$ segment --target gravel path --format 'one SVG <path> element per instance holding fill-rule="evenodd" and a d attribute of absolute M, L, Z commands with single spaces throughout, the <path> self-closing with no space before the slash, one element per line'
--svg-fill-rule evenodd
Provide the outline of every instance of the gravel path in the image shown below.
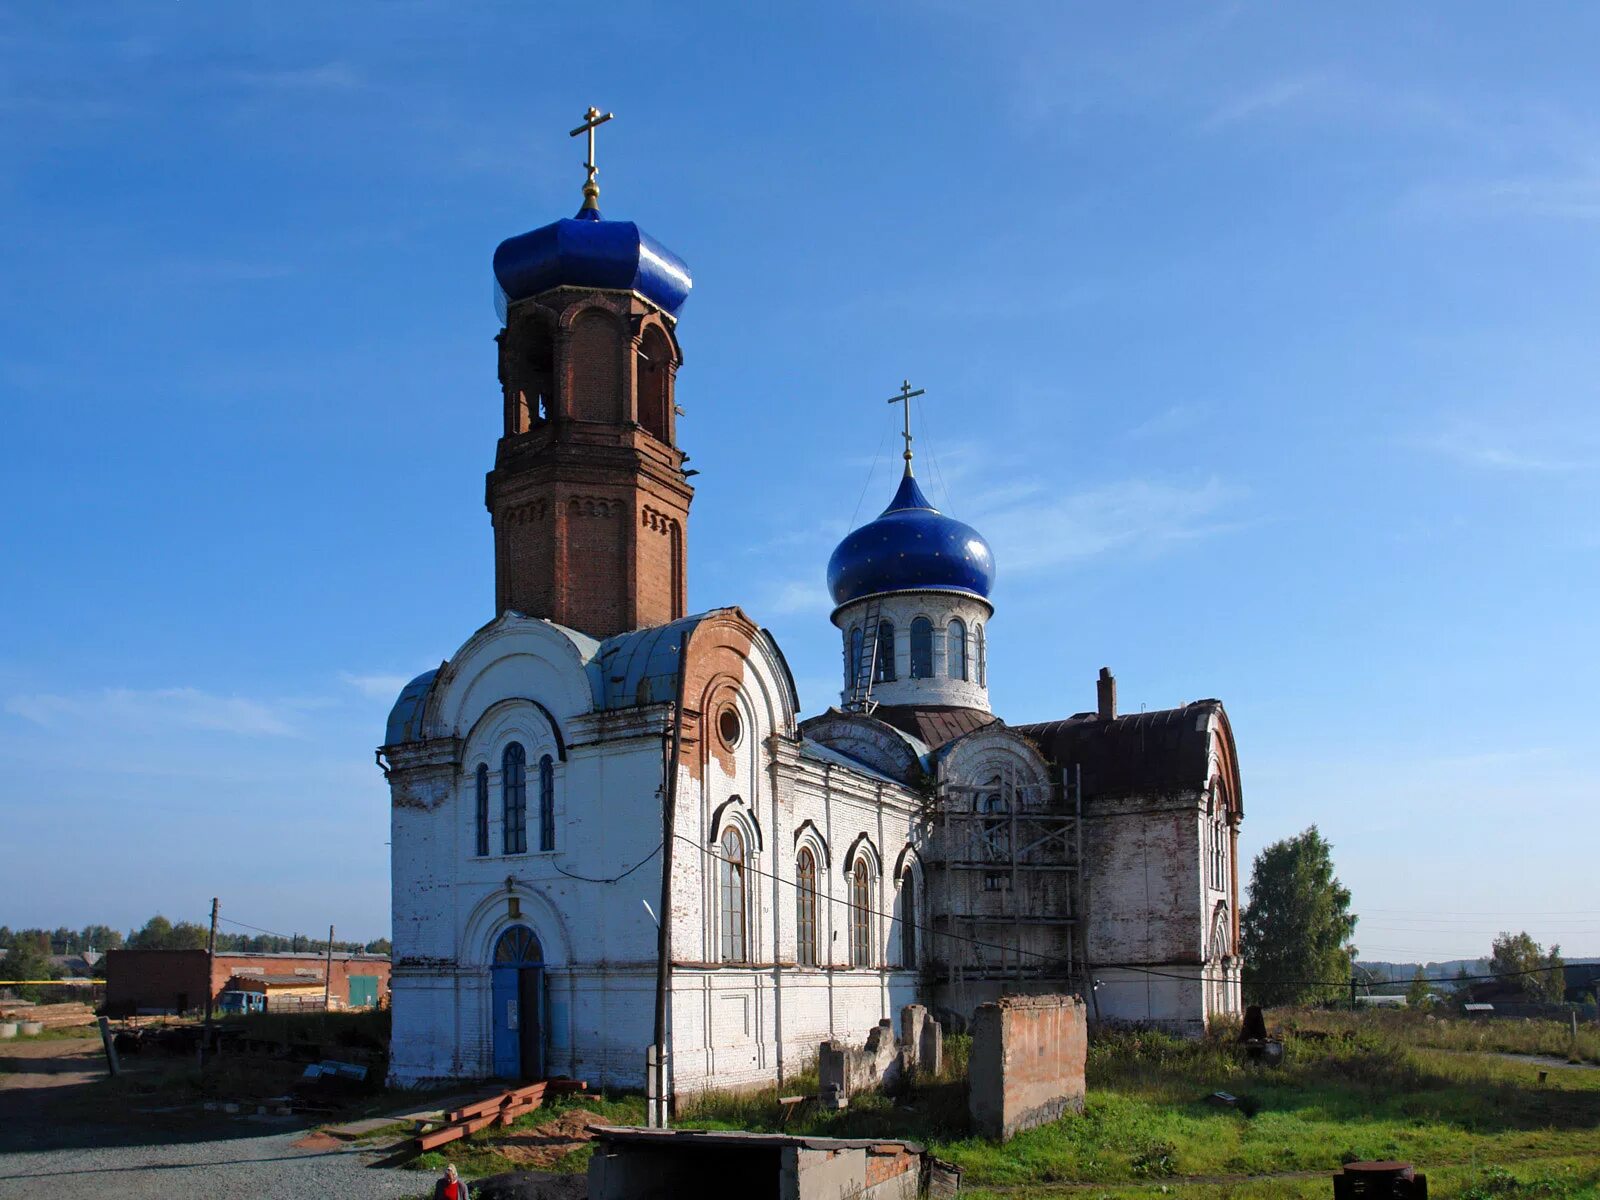
<path fill-rule="evenodd" d="M 112 1114 L 73 1103 L 105 1073 L 99 1041 L 49 1041 L 5 1044 L 0 1053 L 6 1073 L 0 1080 L 0 1200 L 89 1200 L 262 1200 L 314 1197 L 342 1200 L 388 1200 L 431 1195 L 433 1179 L 428 1173 L 373 1167 L 382 1152 L 336 1144 L 324 1136 L 309 1138 L 304 1118 L 224 1117 L 159 1108 Z"/>
<path fill-rule="evenodd" d="M 145 1200 L 261 1200 L 318 1197 L 343 1200 L 386 1200 L 430 1195 L 433 1179 L 427 1173 L 370 1167 L 380 1155 L 367 1150 L 298 1148 L 293 1144 L 306 1136 L 304 1128 L 261 1136 L 165 1145 L 38 1151 L 5 1155 L 0 1164 L 0 1200 L 41 1200 L 45 1197 Z"/>

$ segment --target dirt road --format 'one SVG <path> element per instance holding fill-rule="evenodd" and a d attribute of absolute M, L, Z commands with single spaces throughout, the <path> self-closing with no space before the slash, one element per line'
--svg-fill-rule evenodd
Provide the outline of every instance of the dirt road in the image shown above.
<path fill-rule="evenodd" d="M 37 1200 L 41 1197 L 147 1200 L 259 1200 L 276 1197 L 334 1196 L 356 1200 L 394 1200 L 431 1194 L 432 1179 L 416 1172 L 372 1167 L 379 1152 L 329 1144 L 327 1138 L 308 1138 L 304 1118 L 221 1117 L 186 1106 L 125 1107 L 108 1112 L 99 1088 L 105 1078 L 105 1063 L 98 1039 L 10 1043 L 0 1049 L 0 1200 Z"/>

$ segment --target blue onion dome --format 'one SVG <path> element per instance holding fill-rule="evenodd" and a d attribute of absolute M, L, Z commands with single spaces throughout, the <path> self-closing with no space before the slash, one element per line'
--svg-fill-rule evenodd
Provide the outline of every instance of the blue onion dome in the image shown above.
<path fill-rule="evenodd" d="M 631 222 L 603 220 L 598 208 L 586 203 L 575 218 L 564 219 L 503 241 L 494 252 L 493 267 L 497 283 L 497 308 L 503 321 L 507 306 L 562 285 L 636 292 L 676 319 L 692 288 L 692 277 L 685 262 Z"/>
<path fill-rule="evenodd" d="M 987 601 L 994 583 L 995 567 L 992 552 L 985 538 L 970 526 L 940 513 L 929 503 L 908 469 L 891 503 L 877 519 L 849 533 L 833 552 L 828 565 L 828 584 L 836 607 L 878 593 L 927 590 L 966 593 Z"/>

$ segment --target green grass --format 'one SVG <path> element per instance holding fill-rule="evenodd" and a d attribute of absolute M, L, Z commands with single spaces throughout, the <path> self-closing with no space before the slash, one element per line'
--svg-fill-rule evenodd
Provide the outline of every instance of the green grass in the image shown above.
<path fill-rule="evenodd" d="M 1529 1054 L 1600 1064 L 1600 1025 L 1580 1020 L 1576 1040 L 1567 1021 L 1526 1019 L 1470 1019 L 1411 1011 L 1380 1010 L 1352 1013 L 1333 1010 L 1296 1010 L 1273 1014 L 1287 1030 L 1346 1033 L 1357 1029 L 1380 1032 L 1411 1045 L 1448 1050 Z"/>
<path fill-rule="evenodd" d="M 1112 1200 L 1164 1195 L 1200 1200 L 1218 1197 L 1326 1198 L 1329 1174 L 1350 1160 L 1395 1158 L 1415 1162 L 1430 1178 L 1430 1195 L 1461 1200 L 1600 1200 L 1600 1071 L 1552 1066 L 1543 1085 L 1536 1066 L 1461 1050 L 1528 1052 L 1542 1032 L 1495 1027 L 1455 1029 L 1397 1023 L 1392 1013 L 1295 1013 L 1271 1014 L 1285 1034 L 1285 1061 L 1275 1068 L 1253 1064 L 1224 1036 L 1193 1042 L 1151 1032 L 1099 1034 L 1090 1044 L 1086 1112 L 1021 1134 L 1002 1146 L 970 1135 L 964 1077 L 968 1039 L 947 1038 L 947 1069 L 942 1078 L 921 1082 L 903 1097 L 863 1096 L 839 1113 L 806 1102 L 783 1124 L 779 1095 L 816 1095 L 815 1071 L 789 1078 L 781 1087 L 737 1094 L 712 1093 L 679 1103 L 678 1127 L 775 1131 L 821 1136 L 912 1139 L 965 1169 L 964 1195 L 1022 1197 L 1068 1194 Z M 596 1101 L 564 1097 L 521 1119 L 518 1129 L 535 1129 L 573 1105 L 588 1107 L 617 1123 L 643 1123 L 643 1102 L 635 1095 Z M 512 1169 L 494 1145 L 504 1134 L 488 1131 L 447 1148 L 449 1158 L 471 1176 Z M 1205 1098 L 1220 1089 L 1239 1098 L 1238 1107 L 1210 1106 Z M 570 1155 L 556 1169 L 582 1170 L 589 1156 L 587 1147 Z M 416 1165 L 437 1170 L 447 1157 L 430 1154 Z"/>
<path fill-rule="evenodd" d="M 32 1042 L 85 1039 L 97 1039 L 101 1036 L 97 1025 L 48 1028 L 35 1035 L 26 1035 L 19 1033 L 15 1039 L 7 1039 L 19 1042 Z"/>
<path fill-rule="evenodd" d="M 1431 1174 L 1450 1166 L 1538 1164 L 1563 1155 L 1573 1159 L 1574 1169 L 1600 1167 L 1600 1072 L 1556 1068 L 1541 1087 L 1534 1066 L 1415 1048 L 1357 1016 L 1349 1029 L 1290 1032 L 1282 1067 L 1251 1065 L 1227 1040 L 1186 1041 L 1154 1033 L 1100 1035 L 1090 1047 L 1086 1112 L 1024 1133 L 1002 1146 L 968 1134 L 964 1086 L 957 1080 L 934 1081 L 898 1103 L 876 1096 L 859 1098 L 844 1112 L 830 1114 L 809 1106 L 788 1125 L 788 1131 L 828 1136 L 909 1138 L 964 1168 L 968 1187 L 1035 1188 L 1068 1182 L 1137 1185 L 1105 1191 L 1110 1196 L 1162 1194 L 1151 1187 L 1175 1188 L 1186 1196 L 1251 1195 L 1238 1184 L 1184 1184 L 1183 1178 L 1330 1171 L 1351 1160 L 1397 1158 L 1417 1162 Z M 777 1129 L 775 1091 L 745 1096 L 706 1096 L 684 1107 L 677 1124 L 710 1128 Z M 1240 1108 L 1213 1108 L 1204 1098 L 1218 1089 L 1240 1097 Z M 1261 1195 L 1295 1195 L 1296 1182 L 1276 1179 Z M 1319 1177 L 1304 1193 L 1326 1196 L 1328 1181 Z M 1588 1195 L 1582 1191 L 1513 1194 Z"/>

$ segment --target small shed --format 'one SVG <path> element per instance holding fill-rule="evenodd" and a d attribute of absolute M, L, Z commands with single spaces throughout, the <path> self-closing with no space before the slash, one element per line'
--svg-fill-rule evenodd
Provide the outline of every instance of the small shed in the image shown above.
<path fill-rule="evenodd" d="M 252 972 L 235 974 L 228 981 L 224 992 L 239 992 L 246 996 L 257 995 L 263 997 L 263 1006 L 268 1011 L 279 1011 L 313 1005 L 321 1007 L 324 997 L 324 977 L 319 973 L 301 971 L 293 973 L 272 974 Z M 247 1004 L 247 1009 L 255 1008 L 254 1004 Z"/>

